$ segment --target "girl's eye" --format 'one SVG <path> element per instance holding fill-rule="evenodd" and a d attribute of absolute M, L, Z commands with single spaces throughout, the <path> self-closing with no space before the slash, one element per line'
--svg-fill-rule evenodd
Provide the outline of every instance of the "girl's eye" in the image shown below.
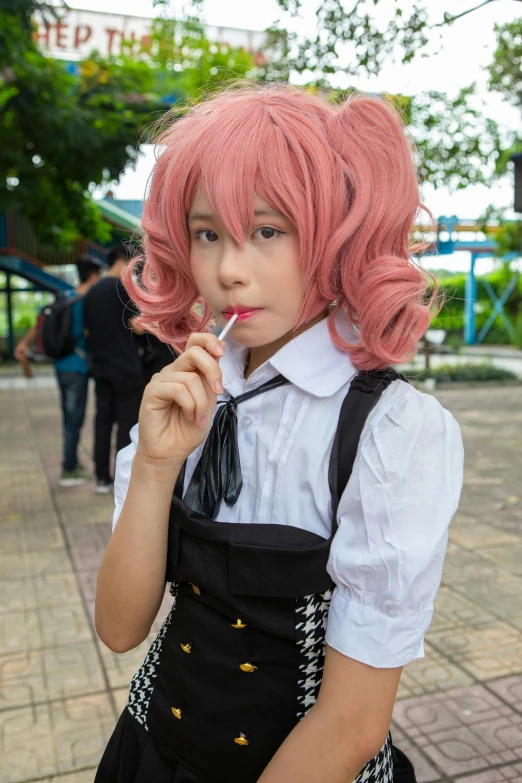
<path fill-rule="evenodd" d="M 264 226 L 257 228 L 254 232 L 254 236 L 258 239 L 262 239 L 267 240 L 281 236 L 282 232 L 272 227 L 268 226 Z"/>
<path fill-rule="evenodd" d="M 195 232 L 195 239 L 200 241 L 204 243 L 208 243 L 215 242 L 219 239 L 218 235 L 214 232 L 210 230 L 206 229 L 202 229 Z"/>

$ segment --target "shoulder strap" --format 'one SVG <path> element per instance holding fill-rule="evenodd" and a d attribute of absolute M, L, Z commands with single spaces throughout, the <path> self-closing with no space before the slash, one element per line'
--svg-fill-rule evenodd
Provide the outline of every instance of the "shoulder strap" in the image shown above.
<path fill-rule="evenodd" d="M 337 529 L 337 510 L 340 499 L 349 481 L 355 460 L 361 435 L 366 421 L 371 411 L 375 406 L 386 388 L 394 381 L 400 379 L 406 381 L 405 377 L 389 367 L 383 370 L 375 370 L 358 373 L 351 383 L 341 408 L 338 425 L 331 453 L 329 467 L 329 483 L 332 499 L 332 538 Z"/>

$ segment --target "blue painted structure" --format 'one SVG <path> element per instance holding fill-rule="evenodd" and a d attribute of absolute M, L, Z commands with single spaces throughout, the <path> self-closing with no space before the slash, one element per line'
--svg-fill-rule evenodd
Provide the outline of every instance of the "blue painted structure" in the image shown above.
<path fill-rule="evenodd" d="M 104 200 L 105 203 L 112 203 L 121 209 L 129 213 L 139 220 L 140 220 L 142 215 L 144 202 L 141 200 L 121 199 L 117 199 L 110 197 L 106 197 Z"/>
<path fill-rule="evenodd" d="M 447 232 L 450 236 L 446 241 L 438 238 L 437 247 L 438 255 L 448 255 L 458 251 L 466 251 L 471 253 L 471 262 L 466 281 L 465 294 L 465 309 L 464 342 L 469 345 L 481 343 L 496 319 L 500 316 L 511 339 L 516 339 L 515 331 L 506 314 L 504 306 L 518 282 L 519 274 L 515 274 L 500 298 L 497 297 L 488 280 L 480 279 L 493 304 L 493 310 L 477 336 L 476 329 L 476 308 L 478 288 L 478 283 L 475 271 L 476 261 L 481 258 L 494 256 L 497 248 L 495 241 L 489 237 L 483 240 L 462 240 L 458 238 L 458 232 L 472 232 L 476 231 L 475 221 L 464 221 L 454 215 L 449 217 L 445 216 L 438 217 L 438 235 L 443 232 Z M 502 259 L 508 261 L 516 257 L 515 253 Z"/>
<path fill-rule="evenodd" d="M 16 275 L 25 279 L 32 283 L 32 288 L 19 289 L 25 291 L 43 291 L 57 294 L 71 290 L 73 286 L 64 280 L 48 273 L 43 269 L 37 265 L 25 259 L 10 255 L 6 255 L 0 254 L 0 270 L 9 274 Z"/>

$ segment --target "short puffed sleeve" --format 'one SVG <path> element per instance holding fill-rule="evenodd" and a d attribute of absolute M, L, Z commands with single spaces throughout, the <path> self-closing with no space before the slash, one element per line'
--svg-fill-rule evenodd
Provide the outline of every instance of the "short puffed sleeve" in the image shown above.
<path fill-rule="evenodd" d="M 130 481 L 131 471 L 133 459 L 135 455 L 138 441 L 138 425 L 136 424 L 130 432 L 131 443 L 127 446 L 119 451 L 116 458 L 116 462 L 114 486 L 115 507 L 113 516 L 112 529 L 114 530 L 122 509 L 127 493 Z"/>
<path fill-rule="evenodd" d="M 326 643 L 347 656 L 376 668 L 400 667 L 414 659 L 424 657 L 423 640 L 433 614 L 433 603 L 440 584 L 447 543 L 448 527 L 459 501 L 463 477 L 463 447 L 459 427 L 451 414 L 435 399 L 399 382 L 391 386 L 402 390 L 383 395 L 363 433 L 351 478 L 341 498 L 338 511 L 338 529 L 331 546 L 328 570 L 335 584 L 328 619 Z"/>

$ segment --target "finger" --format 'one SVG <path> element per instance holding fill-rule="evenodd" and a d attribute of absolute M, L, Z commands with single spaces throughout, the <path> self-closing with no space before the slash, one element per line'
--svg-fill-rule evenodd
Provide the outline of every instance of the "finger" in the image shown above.
<path fill-rule="evenodd" d="M 204 427 L 207 425 L 209 418 L 209 400 L 201 377 L 195 373 L 183 373 L 183 383 L 185 383 L 195 403 L 194 417 L 199 426 Z"/>
<path fill-rule="evenodd" d="M 195 419 L 195 410 L 196 406 L 195 401 L 187 386 L 181 382 L 170 382 L 162 384 L 162 390 L 163 394 L 167 393 L 172 402 L 178 405 L 182 412 L 184 417 L 189 423 L 193 423 Z"/>
<path fill-rule="evenodd" d="M 151 392 L 157 397 L 164 400 L 166 393 L 168 398 L 169 390 L 176 384 L 182 384 L 191 396 L 192 402 L 192 419 L 201 426 L 206 426 L 209 418 L 209 400 L 203 384 L 202 378 L 196 373 L 192 372 L 179 372 L 168 374 L 159 373 Z"/>
<path fill-rule="evenodd" d="M 185 352 L 186 352 L 191 348 L 197 346 L 201 347 L 218 361 L 224 354 L 224 344 L 218 340 L 217 336 L 209 333 L 193 333 L 189 338 L 186 345 Z M 174 358 L 172 363 L 163 368 L 162 372 L 169 369 L 179 361 L 180 356 L 185 354 L 181 354 L 175 358 Z"/>
<path fill-rule="evenodd" d="M 218 358 L 224 355 L 224 345 L 218 338 L 216 335 L 209 333 L 193 333 L 187 342 L 186 350 L 198 346 L 203 348 L 212 355 Z"/>
<path fill-rule="evenodd" d="M 203 376 L 213 393 L 218 394 L 223 393 L 222 378 L 222 372 L 216 360 L 201 346 L 194 346 L 183 353 L 176 362 L 176 371 L 187 372 L 197 372 Z"/>

